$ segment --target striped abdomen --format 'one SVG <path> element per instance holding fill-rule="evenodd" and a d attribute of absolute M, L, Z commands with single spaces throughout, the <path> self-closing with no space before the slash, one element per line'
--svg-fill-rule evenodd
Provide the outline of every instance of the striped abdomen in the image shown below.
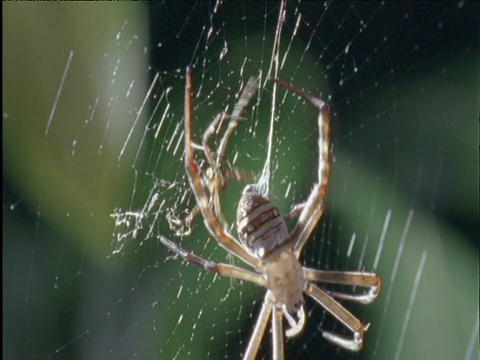
<path fill-rule="evenodd" d="M 251 251 L 260 259 L 265 260 L 283 251 L 283 247 L 289 238 L 289 234 L 284 220 L 277 207 L 270 202 L 258 193 L 253 185 L 248 185 L 244 190 L 237 209 L 237 229 L 240 239 L 247 247 Z"/>

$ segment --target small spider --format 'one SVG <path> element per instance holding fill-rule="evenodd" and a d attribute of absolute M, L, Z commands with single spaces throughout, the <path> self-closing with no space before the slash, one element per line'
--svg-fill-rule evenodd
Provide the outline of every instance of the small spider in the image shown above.
<path fill-rule="evenodd" d="M 353 333 L 353 338 L 349 339 L 326 331 L 322 333 L 323 337 L 337 345 L 352 351 L 361 350 L 363 343 L 363 333 L 367 328 L 338 302 L 334 298 L 369 304 L 378 296 L 381 286 L 380 278 L 373 273 L 357 272 L 327 271 L 302 267 L 298 259 L 303 248 L 321 217 L 325 209 L 325 196 L 328 183 L 329 167 L 329 114 L 326 104 L 313 96 L 306 94 L 279 80 L 274 81 L 306 99 L 319 109 L 318 123 L 319 129 L 319 151 L 318 182 L 314 186 L 306 202 L 295 206 L 288 217 L 299 216 L 298 222 L 289 235 L 285 220 L 277 208 L 265 198 L 259 194 L 255 185 L 247 185 L 243 191 L 237 210 L 237 229 L 240 240 L 236 239 L 224 229 L 211 207 L 194 159 L 193 148 L 191 137 L 191 73 L 187 67 L 186 76 L 185 101 L 185 166 L 190 184 L 207 228 L 221 246 L 228 252 L 233 254 L 251 266 L 255 271 L 248 270 L 231 265 L 209 261 L 183 249 L 173 242 L 160 235 L 162 243 L 185 260 L 200 266 L 209 271 L 225 276 L 253 282 L 268 289 L 266 294 L 252 334 L 242 359 L 254 359 L 257 353 L 270 316 L 272 316 L 272 333 L 273 359 L 284 359 L 283 316 L 291 327 L 284 332 L 288 338 L 300 333 L 305 324 L 304 293 L 316 301 Z M 365 287 L 370 289 L 366 294 L 349 294 L 323 290 L 316 286 L 313 282 L 320 282 Z"/>

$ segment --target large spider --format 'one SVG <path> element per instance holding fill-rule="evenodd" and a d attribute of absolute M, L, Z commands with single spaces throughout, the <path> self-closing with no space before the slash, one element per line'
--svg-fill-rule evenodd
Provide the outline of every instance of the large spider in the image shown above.
<path fill-rule="evenodd" d="M 365 326 L 338 302 L 334 298 L 369 304 L 378 296 L 381 286 L 380 278 L 373 273 L 357 272 L 327 271 L 302 267 L 298 259 L 303 248 L 321 217 L 325 208 L 325 196 L 328 184 L 329 166 L 329 115 L 327 106 L 324 102 L 310 95 L 306 94 L 279 80 L 274 82 L 292 91 L 312 103 L 319 111 L 318 119 L 319 133 L 318 145 L 319 150 L 318 180 L 305 202 L 294 207 L 293 214 L 299 218 L 293 230 L 289 235 L 284 218 L 276 207 L 265 198 L 259 194 L 255 185 L 246 185 L 238 205 L 236 221 L 240 242 L 224 229 L 211 206 L 194 159 L 191 135 L 191 73 L 188 67 L 186 73 L 185 104 L 185 166 L 190 184 L 207 228 L 217 241 L 226 251 L 235 255 L 252 267 L 253 271 L 231 265 L 209 261 L 183 249 L 173 242 L 162 236 L 160 238 L 163 244 L 187 261 L 200 266 L 209 271 L 225 276 L 253 282 L 268 289 L 245 353 L 242 359 L 254 359 L 257 353 L 270 316 L 272 316 L 272 342 L 274 359 L 284 359 L 283 315 L 291 327 L 284 332 L 287 337 L 295 336 L 302 330 L 305 322 L 304 300 L 303 293 L 305 293 L 321 305 L 353 333 L 353 337 L 349 339 L 326 331 L 322 333 L 323 337 L 347 350 L 356 351 L 362 349 Z M 349 294 L 323 290 L 316 286 L 313 282 L 320 282 L 365 287 L 370 288 L 366 294 Z"/>

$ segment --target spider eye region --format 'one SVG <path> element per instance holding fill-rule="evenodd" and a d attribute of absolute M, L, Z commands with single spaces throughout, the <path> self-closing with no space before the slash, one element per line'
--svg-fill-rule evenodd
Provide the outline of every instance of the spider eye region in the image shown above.
<path fill-rule="evenodd" d="M 258 193 L 253 185 L 249 185 L 245 189 L 239 202 L 237 210 L 237 229 L 240 239 L 247 248 L 263 261 L 267 261 L 272 257 L 276 256 L 282 252 L 289 239 L 289 234 L 284 220 L 277 207 Z"/>

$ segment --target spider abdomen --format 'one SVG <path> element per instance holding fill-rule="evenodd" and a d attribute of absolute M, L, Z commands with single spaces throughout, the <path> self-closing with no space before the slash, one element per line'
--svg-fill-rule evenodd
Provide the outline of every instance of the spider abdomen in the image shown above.
<path fill-rule="evenodd" d="M 253 185 L 248 185 L 244 190 L 237 209 L 237 228 L 240 239 L 258 258 L 265 260 L 283 251 L 283 247 L 289 238 L 289 234 L 284 220 L 277 207 L 258 193 Z"/>

